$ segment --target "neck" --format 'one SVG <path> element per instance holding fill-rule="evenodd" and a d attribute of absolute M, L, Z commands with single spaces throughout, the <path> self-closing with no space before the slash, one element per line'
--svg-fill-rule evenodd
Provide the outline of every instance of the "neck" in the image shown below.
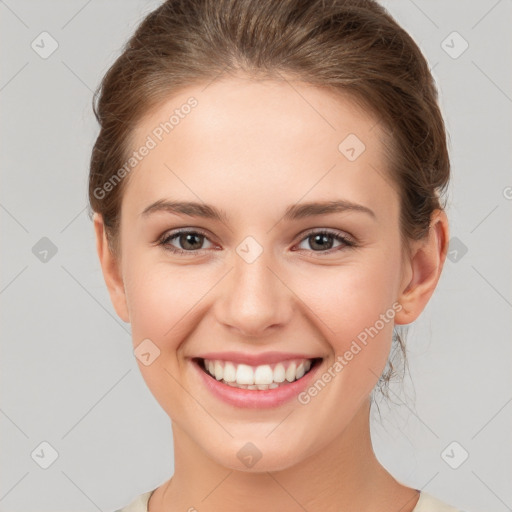
<path fill-rule="evenodd" d="M 387 510 L 410 512 L 415 506 L 419 496 L 416 490 L 404 486 L 395 480 L 377 460 L 372 447 L 369 422 L 370 402 L 368 397 L 345 430 L 322 449 L 298 464 L 280 471 L 259 473 L 239 471 L 224 467 L 213 460 L 177 425 L 173 424 L 175 471 L 173 477 L 151 496 L 149 512 L 170 512 L 188 510 L 235 512 L 242 509 L 249 512 L 300 511 L 340 511 L 383 512 Z"/>

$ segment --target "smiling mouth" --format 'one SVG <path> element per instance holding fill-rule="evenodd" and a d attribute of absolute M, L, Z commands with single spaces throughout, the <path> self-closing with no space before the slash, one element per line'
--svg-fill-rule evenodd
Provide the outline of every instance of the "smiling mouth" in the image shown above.
<path fill-rule="evenodd" d="M 229 386 L 241 389 L 262 390 L 274 389 L 288 385 L 301 379 L 306 375 L 324 359 L 319 357 L 317 358 L 285 361 L 270 365 L 251 366 L 243 364 L 238 364 L 227 361 L 214 361 L 201 358 L 192 358 L 192 361 L 199 366 L 202 371 L 211 378 Z"/>

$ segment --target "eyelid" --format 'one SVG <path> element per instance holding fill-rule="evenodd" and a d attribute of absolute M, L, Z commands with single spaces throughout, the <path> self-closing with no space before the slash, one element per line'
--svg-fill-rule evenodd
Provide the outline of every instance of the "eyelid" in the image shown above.
<path fill-rule="evenodd" d="M 344 231 L 331 228 L 312 228 L 307 230 L 300 235 L 299 242 L 303 241 L 306 238 L 312 234 L 320 234 L 325 233 L 330 235 L 334 237 L 339 237 L 345 239 L 347 243 L 350 243 L 356 245 L 357 241 L 353 236 L 348 233 Z"/>
<path fill-rule="evenodd" d="M 156 244 L 163 246 L 163 248 L 174 253 L 181 254 L 188 254 L 193 255 L 202 253 L 209 249 L 186 250 L 171 246 L 165 241 L 170 240 L 175 240 L 182 234 L 189 234 L 191 233 L 200 235 L 207 239 L 211 244 L 216 245 L 210 238 L 208 233 L 201 228 L 189 227 L 185 227 L 174 230 L 167 231 L 157 239 Z M 320 228 L 311 228 L 301 233 L 294 246 L 301 243 L 313 234 L 326 234 L 336 239 L 346 247 L 357 247 L 357 240 L 351 235 L 343 231 L 331 228 Z M 316 251 L 305 249 L 296 249 L 295 252 L 302 252 L 304 251 L 321 256 L 324 254 L 330 254 L 344 247 L 336 247 L 321 251 Z"/>
<path fill-rule="evenodd" d="M 174 240 L 182 234 L 189 234 L 191 233 L 200 235 L 207 239 L 210 243 L 215 244 L 211 239 L 210 241 L 210 235 L 204 230 L 200 228 L 190 227 L 185 227 L 181 228 L 178 228 L 174 230 L 169 230 L 160 235 L 155 242 L 154 244 L 166 246 L 166 240 L 174 239 Z M 172 247 L 178 252 L 180 251 L 193 254 L 206 250 L 207 249 L 200 249 L 193 251 L 186 251 L 182 249 Z"/>

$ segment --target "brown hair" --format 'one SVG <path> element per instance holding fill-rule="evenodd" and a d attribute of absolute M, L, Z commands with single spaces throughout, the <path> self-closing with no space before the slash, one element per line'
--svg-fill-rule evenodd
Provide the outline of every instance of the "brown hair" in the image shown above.
<path fill-rule="evenodd" d="M 420 239 L 428 233 L 432 211 L 446 207 L 439 202 L 448 185 L 450 166 L 444 123 L 438 104 L 437 90 L 426 60 L 416 44 L 380 4 L 372 0 L 168 0 L 145 18 L 104 77 L 93 98 L 93 109 L 101 129 L 92 151 L 89 180 L 89 199 L 92 210 L 102 214 L 111 251 L 119 257 L 120 207 L 128 175 L 115 186 L 107 186 L 129 157 L 134 129 L 144 116 L 174 93 L 191 85 L 210 82 L 221 75 L 243 73 L 250 76 L 281 80 L 284 74 L 310 84 L 346 94 L 378 119 L 383 128 L 390 179 L 400 193 L 400 219 L 402 239 Z M 385 388 L 396 371 L 391 358 L 377 386 L 386 394 Z M 396 329 L 394 339 L 405 358 L 405 345 Z"/>

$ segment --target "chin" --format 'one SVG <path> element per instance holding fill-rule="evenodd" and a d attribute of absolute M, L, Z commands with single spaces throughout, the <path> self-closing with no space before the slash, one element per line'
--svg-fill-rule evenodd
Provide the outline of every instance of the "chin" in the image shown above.
<path fill-rule="evenodd" d="M 291 446 L 283 442 L 283 439 L 276 437 L 272 442 L 263 435 L 260 440 L 258 436 L 252 437 L 248 436 L 245 442 L 240 440 L 240 438 L 235 439 L 229 444 L 224 444 L 221 452 L 214 449 L 210 451 L 206 446 L 204 449 L 218 464 L 230 469 L 247 473 L 252 473 L 275 472 L 285 470 L 298 464 L 307 457 L 307 453 L 299 452 L 295 446 Z M 302 444 L 297 441 L 297 445 Z"/>

